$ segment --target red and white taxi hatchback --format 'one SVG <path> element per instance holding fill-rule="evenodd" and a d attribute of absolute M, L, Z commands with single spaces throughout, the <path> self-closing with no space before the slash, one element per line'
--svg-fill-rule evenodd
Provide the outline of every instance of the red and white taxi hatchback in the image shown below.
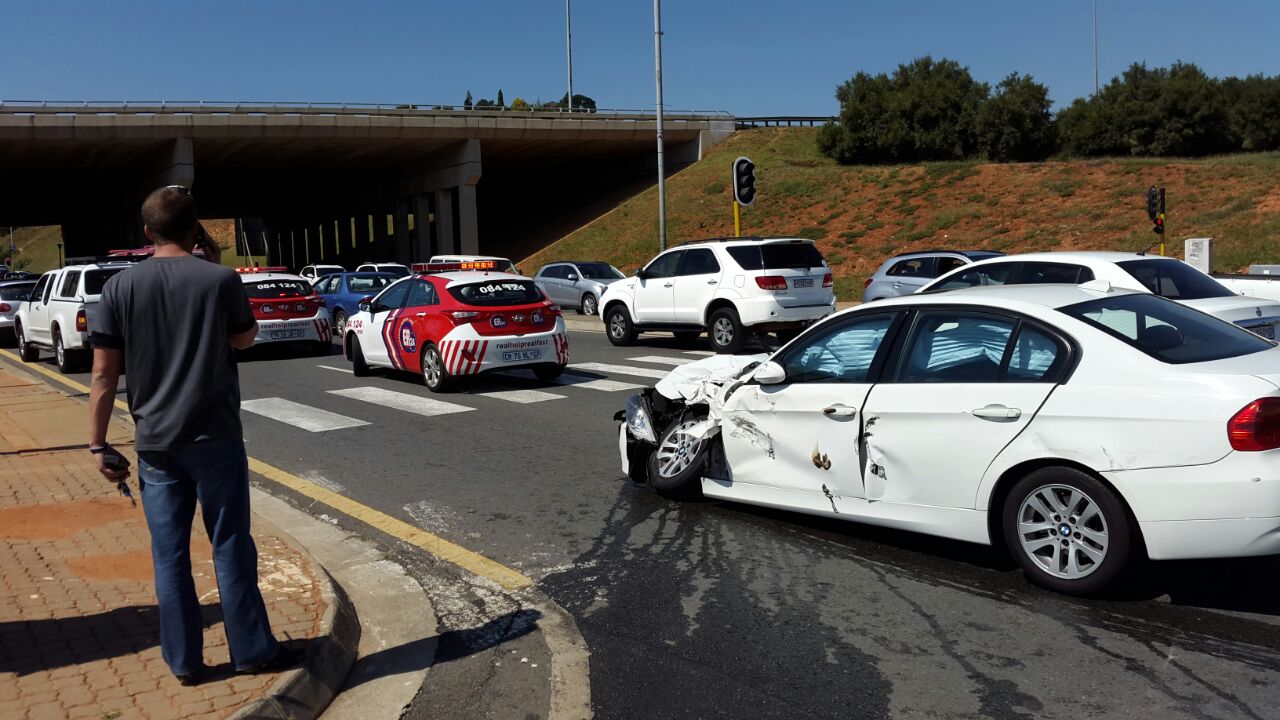
<path fill-rule="evenodd" d="M 285 267 L 257 267 L 253 268 L 237 268 L 260 328 L 254 346 L 282 342 L 309 343 L 317 355 L 328 355 L 332 346 L 332 331 L 330 314 L 321 298 L 315 291 L 311 283 L 299 276 L 288 273 Z"/>
<path fill-rule="evenodd" d="M 531 369 L 541 381 L 557 378 L 568 362 L 569 352 L 565 324 L 559 307 L 549 301 L 531 279 L 506 272 L 452 271 L 457 265 L 432 266 L 432 271 L 405 278 L 387 287 L 378 296 L 362 300 L 359 312 L 348 320 L 343 346 L 357 376 L 366 375 L 373 366 L 421 373 L 427 387 L 434 392 L 448 391 L 459 378 L 491 371 Z"/>

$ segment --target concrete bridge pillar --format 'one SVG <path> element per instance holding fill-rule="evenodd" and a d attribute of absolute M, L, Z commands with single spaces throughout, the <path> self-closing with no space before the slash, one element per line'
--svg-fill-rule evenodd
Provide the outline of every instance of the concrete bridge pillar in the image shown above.
<path fill-rule="evenodd" d="M 454 216 L 454 194 L 451 188 L 434 189 L 435 219 L 435 227 L 439 252 L 443 254 L 452 254 L 458 252 L 458 246 L 455 239 Z"/>
<path fill-rule="evenodd" d="M 413 260 L 417 262 L 426 262 L 434 253 L 435 239 L 433 230 L 431 194 L 427 193 L 419 193 L 414 197 L 415 209 L 415 230 L 416 234 L 413 252 Z"/>
<path fill-rule="evenodd" d="M 478 217 L 476 199 L 476 188 L 474 184 L 468 184 L 464 183 L 456 188 L 457 214 L 455 219 L 461 254 L 479 254 L 478 235 Z"/>
<path fill-rule="evenodd" d="M 391 261 L 407 264 L 411 261 L 412 248 L 409 232 L 410 197 L 400 197 L 396 199 L 394 225 L 394 243 Z"/>

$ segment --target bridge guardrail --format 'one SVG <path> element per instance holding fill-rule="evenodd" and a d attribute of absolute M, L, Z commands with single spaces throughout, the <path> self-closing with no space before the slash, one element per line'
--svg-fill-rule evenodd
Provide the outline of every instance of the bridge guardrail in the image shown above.
<path fill-rule="evenodd" d="M 838 117 L 834 116 L 763 116 L 759 117 L 734 117 L 737 129 L 744 129 L 775 126 L 813 126 L 824 125 L 838 121 Z"/>

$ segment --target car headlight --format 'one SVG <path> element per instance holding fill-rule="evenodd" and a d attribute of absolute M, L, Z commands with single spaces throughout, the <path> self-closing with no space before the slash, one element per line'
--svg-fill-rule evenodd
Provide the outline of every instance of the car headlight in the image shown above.
<path fill-rule="evenodd" d="M 656 444 L 656 438 L 647 404 L 640 395 L 632 395 L 627 402 L 625 412 L 625 422 L 632 435 L 639 439 Z"/>

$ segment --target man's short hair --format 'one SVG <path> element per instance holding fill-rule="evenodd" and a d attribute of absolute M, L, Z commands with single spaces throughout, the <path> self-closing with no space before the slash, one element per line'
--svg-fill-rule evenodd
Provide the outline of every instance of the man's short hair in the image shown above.
<path fill-rule="evenodd" d="M 157 236 L 164 241 L 176 243 L 190 239 L 198 223 L 194 200 L 188 190 L 174 185 L 154 190 L 145 200 L 141 209 L 142 222 Z"/>

